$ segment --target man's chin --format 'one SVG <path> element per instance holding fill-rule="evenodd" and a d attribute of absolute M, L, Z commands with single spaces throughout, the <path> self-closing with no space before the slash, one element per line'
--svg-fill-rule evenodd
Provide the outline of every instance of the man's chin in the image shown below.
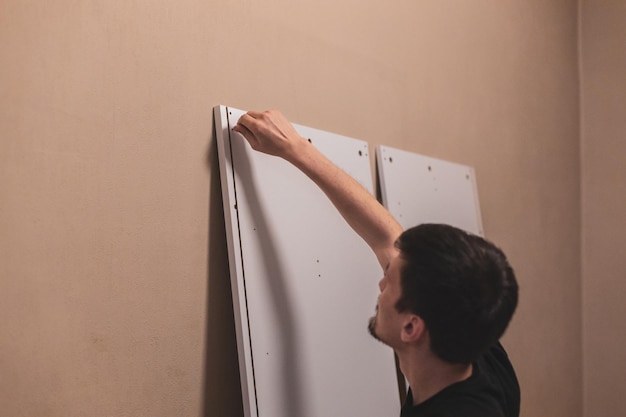
<path fill-rule="evenodd" d="M 376 316 L 374 316 L 370 318 L 368 325 L 368 330 L 371 336 L 375 339 L 383 343 L 385 343 L 378 335 L 376 332 Z"/>

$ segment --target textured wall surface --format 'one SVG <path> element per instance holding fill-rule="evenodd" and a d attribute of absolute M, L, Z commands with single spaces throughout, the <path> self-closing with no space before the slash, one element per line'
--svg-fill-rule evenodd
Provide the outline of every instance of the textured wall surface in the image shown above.
<path fill-rule="evenodd" d="M 583 316 L 584 352 L 584 415 L 590 417 L 608 417 L 626 414 L 624 399 L 626 360 L 624 355 L 626 343 L 626 329 L 623 323 L 626 312 L 624 300 L 626 296 L 626 254 L 623 241 L 626 234 L 626 2 L 616 0 L 600 2 L 583 1 L 581 33 L 582 61 L 581 59 L 583 196 Z"/>
<path fill-rule="evenodd" d="M 236 416 L 241 414 L 237 361 L 211 108 L 219 103 L 245 109 L 279 108 L 298 123 L 424 154 L 475 166 L 486 235 L 507 252 L 519 275 L 522 302 L 504 341 L 518 370 L 523 392 L 522 416 L 576 417 L 582 409 L 579 104 L 578 99 L 577 2 L 570 0 L 539 1 L 340 1 L 292 2 L 284 0 L 254 1 L 34 0 L 0 3 L 0 342 L 0 408 L 6 416 Z"/>

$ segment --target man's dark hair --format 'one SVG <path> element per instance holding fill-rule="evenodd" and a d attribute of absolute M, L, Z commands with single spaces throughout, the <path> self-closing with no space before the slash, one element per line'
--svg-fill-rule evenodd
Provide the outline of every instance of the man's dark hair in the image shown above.
<path fill-rule="evenodd" d="M 441 224 L 423 224 L 404 231 L 395 243 L 406 265 L 401 272 L 402 295 L 395 307 L 400 312 L 409 311 L 423 318 L 430 335 L 432 352 L 447 362 L 468 364 L 477 359 L 480 354 L 497 342 L 504 332 L 515 310 L 518 300 L 518 286 L 512 269 L 502 251 L 487 240 L 454 227 Z"/>

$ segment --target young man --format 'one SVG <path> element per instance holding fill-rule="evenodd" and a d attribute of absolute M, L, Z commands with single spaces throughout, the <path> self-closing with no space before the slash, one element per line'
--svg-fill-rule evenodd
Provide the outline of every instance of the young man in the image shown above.
<path fill-rule="evenodd" d="M 371 247 L 384 271 L 384 275 L 379 284 L 380 292 L 375 316 L 370 319 L 369 329 L 372 336 L 393 348 L 398 358 L 400 368 L 409 383 L 410 389 L 401 413 L 402 417 L 428 416 L 433 417 L 515 417 L 519 415 L 520 392 L 515 373 L 506 353 L 498 341 L 504 332 L 517 305 L 518 289 L 514 274 L 501 250 L 483 239 L 447 225 L 424 224 L 404 231 L 387 210 L 368 192 L 352 178 L 332 163 L 296 131 L 280 111 L 250 112 L 241 117 L 234 130 L 242 134 L 255 150 L 283 158 L 301 170 L 320 187 L 348 223 Z"/>

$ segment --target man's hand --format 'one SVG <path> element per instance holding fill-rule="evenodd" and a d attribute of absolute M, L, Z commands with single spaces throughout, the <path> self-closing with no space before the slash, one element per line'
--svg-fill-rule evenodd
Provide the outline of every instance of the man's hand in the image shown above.
<path fill-rule="evenodd" d="M 276 110 L 261 112 L 256 112 L 250 111 L 242 116 L 233 130 L 243 135 L 254 150 L 268 154 L 281 157 L 289 161 L 293 161 L 293 158 L 297 156 L 300 146 L 306 143 L 306 139 L 300 136 L 291 124 L 282 113 Z"/>

